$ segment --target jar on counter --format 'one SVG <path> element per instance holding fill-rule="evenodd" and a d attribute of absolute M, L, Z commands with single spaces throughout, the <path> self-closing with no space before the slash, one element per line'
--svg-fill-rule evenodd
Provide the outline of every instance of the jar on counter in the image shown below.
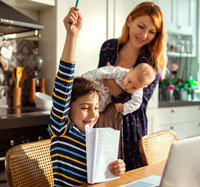
<path fill-rule="evenodd" d="M 180 96 L 180 100 L 185 101 L 187 101 L 187 90 L 181 89 L 179 92 Z"/>

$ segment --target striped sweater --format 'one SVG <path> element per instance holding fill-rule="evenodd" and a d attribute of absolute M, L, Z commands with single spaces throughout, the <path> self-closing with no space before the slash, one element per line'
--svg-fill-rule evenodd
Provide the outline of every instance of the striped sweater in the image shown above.
<path fill-rule="evenodd" d="M 50 117 L 49 129 L 51 137 L 51 148 L 50 152 L 53 165 L 54 182 L 54 186 L 78 186 L 88 181 L 87 180 L 86 152 L 85 134 L 74 126 L 72 122 L 69 117 L 69 111 L 70 101 L 74 76 L 75 63 L 71 62 L 61 59 L 57 75 L 55 79 L 54 88 L 52 96 L 53 101 L 53 105 Z"/>

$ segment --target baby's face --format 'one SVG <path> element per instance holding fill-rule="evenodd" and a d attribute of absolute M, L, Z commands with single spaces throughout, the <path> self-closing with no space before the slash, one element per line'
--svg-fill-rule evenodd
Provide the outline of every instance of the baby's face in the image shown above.
<path fill-rule="evenodd" d="M 141 84 L 138 79 L 137 74 L 134 69 L 131 69 L 125 77 L 123 82 L 124 90 L 129 93 L 131 93 L 131 94 L 136 92 L 143 88 L 144 87 L 146 86 L 142 84 Z"/>

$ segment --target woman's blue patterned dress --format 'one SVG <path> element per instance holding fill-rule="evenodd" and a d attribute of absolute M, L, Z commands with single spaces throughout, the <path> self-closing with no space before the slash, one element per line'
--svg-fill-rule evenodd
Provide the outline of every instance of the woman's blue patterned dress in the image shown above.
<path fill-rule="evenodd" d="M 159 74 L 157 74 L 155 80 L 148 87 L 143 89 L 143 101 L 140 108 L 136 111 L 132 113 L 126 115 L 122 117 L 123 119 L 123 126 L 122 130 L 123 142 L 122 150 L 123 158 L 126 164 L 126 170 L 128 171 L 143 166 L 138 146 L 138 140 L 142 137 L 147 134 L 147 126 L 148 122 L 146 114 L 147 104 L 153 93 L 158 82 L 159 78 Z M 118 57 L 118 53 L 122 46 L 118 44 L 118 40 L 116 39 L 106 40 L 102 46 L 100 53 L 100 58 L 98 67 L 106 66 L 107 62 L 109 62 L 113 65 L 115 65 L 117 61 Z M 141 63 L 151 63 L 150 57 L 150 53 L 147 49 L 144 53 L 139 55 L 135 63 L 134 67 Z M 130 99 L 130 94 L 125 92 L 116 98 L 112 97 L 113 102 L 119 102 L 123 103 Z M 112 120 L 114 124 L 116 121 L 115 117 L 111 117 L 110 121 Z M 112 122 L 105 125 L 109 126 Z M 103 117 L 103 115 L 100 115 L 100 118 Z M 103 126 L 104 124 L 99 125 Z"/>

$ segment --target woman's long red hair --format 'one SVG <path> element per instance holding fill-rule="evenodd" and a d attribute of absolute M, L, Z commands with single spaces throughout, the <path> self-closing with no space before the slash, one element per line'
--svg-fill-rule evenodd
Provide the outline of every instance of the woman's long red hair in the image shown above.
<path fill-rule="evenodd" d="M 158 6 L 151 2 L 143 2 L 135 7 L 130 13 L 127 17 L 125 24 L 124 24 L 121 36 L 119 39 L 119 43 L 121 44 L 126 43 L 129 39 L 129 29 L 127 25 L 127 23 L 130 16 L 132 20 L 132 21 L 136 18 L 142 16 L 150 16 L 157 30 L 155 37 L 147 46 L 151 54 L 151 65 L 157 70 L 155 71 L 160 71 L 160 72 L 163 78 L 164 76 L 166 71 L 167 61 L 167 33 L 165 27 L 163 14 L 161 10 Z M 141 48 L 141 53 L 143 52 L 144 48 Z"/>

